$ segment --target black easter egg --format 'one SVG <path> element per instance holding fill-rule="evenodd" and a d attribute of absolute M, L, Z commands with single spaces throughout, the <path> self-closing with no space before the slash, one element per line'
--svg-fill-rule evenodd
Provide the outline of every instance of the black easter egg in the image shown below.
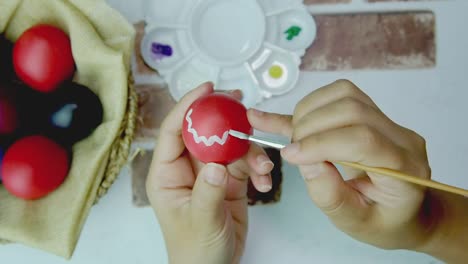
<path fill-rule="evenodd" d="M 0 35 L 0 82 L 6 82 L 16 77 L 14 76 L 16 75 L 14 71 L 12 59 L 13 43 L 4 37 L 4 35 Z"/>
<path fill-rule="evenodd" d="M 47 127 L 47 120 L 48 108 L 50 105 L 50 99 L 49 95 L 34 90 L 21 83 L 13 83 L 14 94 L 19 118 L 19 127 L 17 133 L 17 137 L 22 137 L 39 134 L 43 134 Z"/>
<path fill-rule="evenodd" d="M 47 124 L 46 135 L 54 139 L 58 142 L 67 145 L 72 145 L 82 140 L 90 135 L 103 121 L 103 106 L 98 96 L 87 87 L 73 82 L 66 82 L 61 87 L 51 94 L 49 111 L 47 117 Z"/>
<path fill-rule="evenodd" d="M 15 100 L 14 101 L 14 96 L 11 95 L 9 91 L 9 87 L 3 84 L 0 84 L 0 136 L 10 135 L 16 131 L 18 127 L 19 120 L 18 119 L 18 113 Z"/>

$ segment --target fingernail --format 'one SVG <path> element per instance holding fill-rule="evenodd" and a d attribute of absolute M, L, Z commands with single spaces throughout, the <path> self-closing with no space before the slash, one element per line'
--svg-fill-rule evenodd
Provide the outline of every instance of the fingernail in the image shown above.
<path fill-rule="evenodd" d="M 213 185 L 214 186 L 222 186 L 225 184 L 227 176 L 225 167 L 215 164 L 207 164 L 203 171 L 205 181 L 209 184 Z"/>
<path fill-rule="evenodd" d="M 199 85 L 198 88 L 199 89 L 207 89 L 205 88 L 213 83 L 208 81 L 206 82 L 205 82 Z"/>
<path fill-rule="evenodd" d="M 257 117 L 262 117 L 265 113 L 265 112 L 255 109 L 251 108 L 253 109 L 250 109 L 250 110 L 252 114 L 253 115 Z"/>
<path fill-rule="evenodd" d="M 266 176 L 261 176 L 259 179 L 258 190 L 263 193 L 266 193 L 272 190 L 272 186 L 270 181 L 269 179 L 270 175 L 264 175 Z"/>
<path fill-rule="evenodd" d="M 243 90 L 236 89 L 238 90 L 233 90 L 229 92 L 230 95 L 239 100 L 242 100 L 244 96 L 243 92 L 241 91 Z"/>
<path fill-rule="evenodd" d="M 213 90 L 213 86 L 214 86 L 213 82 L 209 81 L 206 82 L 201 84 L 198 88 L 198 89 L 206 91 L 206 92 L 211 91 Z"/>
<path fill-rule="evenodd" d="M 215 84 L 211 81 L 207 81 L 203 83 L 199 86 L 213 85 Z"/>
<path fill-rule="evenodd" d="M 270 171 L 273 170 L 274 166 L 274 164 L 270 159 L 268 156 L 262 154 L 257 157 L 257 161 L 260 166 L 266 171 Z"/>
<path fill-rule="evenodd" d="M 301 169 L 301 173 L 305 181 L 310 181 L 320 176 L 322 171 L 322 166 L 321 168 L 320 164 L 313 164 L 315 165 L 310 165 L 302 166 Z"/>
<path fill-rule="evenodd" d="M 230 94 L 234 94 L 238 93 L 242 94 L 242 90 L 238 89 L 234 89 L 236 90 L 228 90 L 229 95 Z"/>
<path fill-rule="evenodd" d="M 294 143 L 287 146 L 282 150 L 282 154 L 286 157 L 291 157 L 295 155 L 300 152 L 300 145 L 298 143 Z"/>

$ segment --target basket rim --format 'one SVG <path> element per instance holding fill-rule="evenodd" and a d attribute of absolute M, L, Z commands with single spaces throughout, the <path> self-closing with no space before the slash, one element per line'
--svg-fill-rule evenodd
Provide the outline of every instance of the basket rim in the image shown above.
<path fill-rule="evenodd" d="M 126 113 L 121 124 L 118 135 L 115 139 L 110 149 L 108 161 L 105 169 L 103 178 L 98 189 L 96 198 L 94 204 L 97 204 L 102 197 L 104 197 L 119 175 L 122 169 L 127 163 L 130 155 L 131 147 L 135 137 L 137 124 L 138 112 L 138 96 L 135 87 L 132 73 L 130 73 L 128 79 L 128 92 L 127 103 L 125 113 Z"/>

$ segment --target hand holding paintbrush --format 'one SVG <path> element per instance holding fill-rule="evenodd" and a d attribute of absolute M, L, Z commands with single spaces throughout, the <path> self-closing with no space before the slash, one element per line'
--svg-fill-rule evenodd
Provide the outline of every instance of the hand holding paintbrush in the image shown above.
<path fill-rule="evenodd" d="M 337 161 L 333 163 L 343 166 L 355 169 L 364 171 L 370 173 L 374 173 L 394 178 L 400 180 L 426 187 L 432 188 L 468 197 L 468 190 L 448 185 L 434 181 L 426 179 L 411 175 L 398 171 L 385 168 L 381 168 L 371 167 L 356 163 L 352 162 L 343 162 Z M 230 135 L 237 138 L 254 142 L 262 145 L 280 150 L 286 147 L 287 145 L 283 143 L 268 139 L 250 135 L 245 134 L 234 130 L 230 130 Z"/>
<path fill-rule="evenodd" d="M 388 118 L 367 95 L 349 81 L 338 81 L 313 92 L 301 100 L 296 107 L 292 116 L 269 113 L 252 110 L 248 112 L 249 121 L 255 129 L 266 133 L 282 135 L 288 138 L 292 143 L 283 144 L 248 135 L 243 135 L 231 130 L 230 135 L 270 146 L 281 150 L 282 157 L 291 164 L 298 166 L 310 196 L 314 202 L 338 228 L 360 241 L 384 248 L 416 250 L 430 254 L 450 263 L 457 263 L 468 258 L 466 249 L 468 233 L 466 225 L 468 218 L 468 199 L 450 193 L 467 196 L 467 190 L 431 181 L 431 171 L 427 157 L 425 140 L 416 133 L 397 124 Z M 345 181 L 334 164 L 342 166 L 349 179 Z M 435 189 L 446 191 L 440 193 Z M 426 189 L 419 186 L 431 187 Z"/>

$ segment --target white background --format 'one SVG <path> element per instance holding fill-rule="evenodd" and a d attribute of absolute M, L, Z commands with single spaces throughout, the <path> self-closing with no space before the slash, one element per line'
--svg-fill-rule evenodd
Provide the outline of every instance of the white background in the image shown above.
<path fill-rule="evenodd" d="M 341 78 L 351 79 L 375 100 L 380 107 L 394 120 L 417 131 L 427 139 L 434 179 L 468 189 L 468 179 L 465 167 L 468 160 L 467 113 L 468 86 L 466 82 L 468 54 L 468 19 L 466 15 L 468 0 L 452 1 L 425 1 L 410 3 L 367 4 L 362 1 L 356 1 L 350 5 L 326 5 L 314 8 L 312 12 L 340 12 L 412 9 L 431 9 L 437 16 L 437 67 L 432 69 L 396 71 L 362 71 L 315 73 L 303 73 L 298 88 L 289 95 L 270 101 L 261 106 L 265 110 L 289 113 L 298 100 L 314 89 Z M 354 241 L 334 228 L 309 200 L 301 178 L 294 167 L 284 166 L 285 176 L 281 203 L 271 206 L 261 206 L 250 208 L 250 222 L 247 248 L 243 263 L 415 263 L 439 263 L 428 256 L 405 251 L 384 251 Z M 73 258 L 69 263 L 101 264 L 106 263 L 167 263 L 164 245 L 159 227 L 151 209 L 137 209 L 131 203 L 131 178 L 124 172 L 106 197 L 92 209 Z M 19 245 L 0 246 L 0 263 L 24 263 L 45 264 L 68 263 L 61 258 Z M 108 0 L 110 4 L 117 7 L 132 23 L 142 19 L 143 10 L 142 1 Z"/>

